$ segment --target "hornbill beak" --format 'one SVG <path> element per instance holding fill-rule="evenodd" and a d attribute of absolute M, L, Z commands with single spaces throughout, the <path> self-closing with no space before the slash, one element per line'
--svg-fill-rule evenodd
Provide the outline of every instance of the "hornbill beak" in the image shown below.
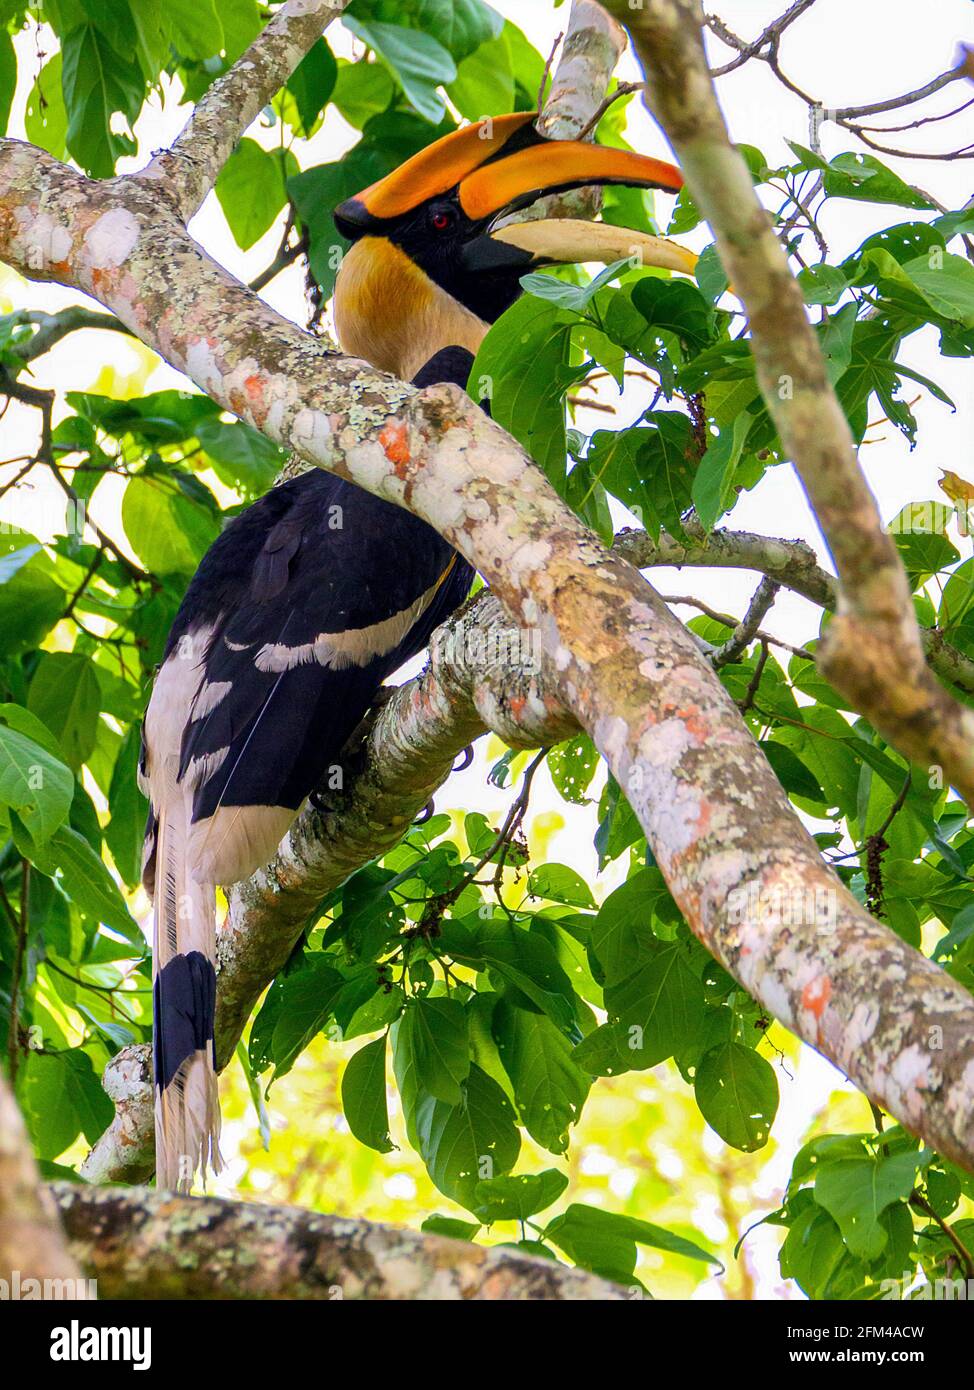
<path fill-rule="evenodd" d="M 556 218 L 540 222 L 498 225 L 542 196 L 594 184 L 616 184 L 678 192 L 684 184 L 679 170 L 670 163 L 623 150 L 583 142 L 546 139 L 536 131 L 533 112 L 493 117 L 455 132 L 428 146 L 389 175 L 339 206 L 334 216 L 340 231 L 354 240 L 364 236 L 388 236 L 432 202 L 453 206 L 459 225 L 454 251 L 460 271 L 473 276 L 525 270 L 559 262 L 609 262 L 633 256 L 646 265 L 693 273 L 697 257 L 672 241 L 608 224 Z"/>

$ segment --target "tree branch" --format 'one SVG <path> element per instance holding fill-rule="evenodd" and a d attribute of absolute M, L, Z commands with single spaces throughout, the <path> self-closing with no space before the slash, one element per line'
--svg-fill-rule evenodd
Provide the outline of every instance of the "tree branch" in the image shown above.
<path fill-rule="evenodd" d="M 367 1300 L 622 1300 L 628 1295 L 624 1289 L 586 1272 L 505 1248 L 492 1248 L 369 1222 L 287 1208 L 203 1197 L 183 1198 L 142 1190 L 94 1189 L 58 1182 L 52 1187 L 72 1252 L 88 1275 L 96 1279 L 101 1298 Z"/>
<path fill-rule="evenodd" d="M 631 12 L 621 0 L 610 5 L 626 18 L 649 83 L 647 102 L 668 135 L 696 199 L 715 232 L 723 263 L 748 313 L 759 384 L 786 451 L 794 463 L 836 563 L 841 595 L 836 616 L 825 633 L 816 659 L 825 676 L 906 756 L 926 769 L 934 765 L 974 805 L 974 713 L 954 700 L 928 670 L 905 571 L 858 463 L 848 422 L 830 383 L 822 354 L 785 254 L 758 199 L 743 158 L 731 142 L 705 59 L 699 0 L 647 0 L 640 10 Z"/>
<path fill-rule="evenodd" d="M 41 1180 L 20 1112 L 6 1078 L 0 1072 L 0 1278 L 9 1288 L 17 1280 L 23 1297 L 40 1297 L 41 1293 L 27 1293 L 25 1286 L 27 1280 L 39 1280 L 43 1290 L 44 1280 L 72 1281 L 74 1297 L 88 1298 L 88 1291 L 77 1263 L 66 1247 L 56 1208 Z"/>
<path fill-rule="evenodd" d="M 340 15 L 351 0 L 287 0 L 230 70 L 214 82 L 202 96 L 188 122 L 169 150 L 159 152 L 137 179 L 160 182 L 173 199 L 181 221 L 187 222 L 199 209 L 239 139 L 283 85 L 332 20 Z"/>
<path fill-rule="evenodd" d="M 719 529 L 709 534 L 691 521 L 685 525 L 686 539 L 681 542 L 662 531 L 657 542 L 644 531 L 625 530 L 615 537 L 613 549 L 640 569 L 660 566 L 745 569 L 759 572 L 829 612 L 834 612 L 838 604 L 838 585 L 836 579 L 818 565 L 815 553 L 804 541 L 767 537 L 754 533 Z M 974 694 L 974 661 L 949 643 L 938 628 L 921 628 L 921 638 L 928 663 L 938 676 L 968 694 Z"/>

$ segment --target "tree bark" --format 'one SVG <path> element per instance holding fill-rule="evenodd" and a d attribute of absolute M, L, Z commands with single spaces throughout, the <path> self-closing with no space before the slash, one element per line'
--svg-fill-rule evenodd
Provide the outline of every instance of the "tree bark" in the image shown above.
<path fill-rule="evenodd" d="M 4 1298 L 49 1296 L 52 1280 L 64 1297 L 67 1287 L 71 1290 L 70 1296 L 85 1299 L 89 1297 L 87 1284 L 75 1259 L 66 1246 L 55 1203 L 42 1183 L 24 1123 L 12 1091 L 4 1075 L 0 1071 L 0 1284 Z"/>
<path fill-rule="evenodd" d="M 287 1207 L 276 1207 L 204 1197 L 184 1198 L 137 1189 L 95 1189 L 59 1182 L 52 1187 L 72 1253 L 88 1276 L 95 1279 L 101 1298 L 124 1299 L 476 1300 L 623 1300 L 627 1291 L 591 1274 L 505 1248 L 492 1248 L 365 1221 L 328 1216 Z"/>

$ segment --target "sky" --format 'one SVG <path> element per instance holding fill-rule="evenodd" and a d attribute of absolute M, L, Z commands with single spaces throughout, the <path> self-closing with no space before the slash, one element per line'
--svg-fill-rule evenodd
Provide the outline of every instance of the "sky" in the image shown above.
<path fill-rule="evenodd" d="M 912 0 L 822 0 L 784 36 L 780 57 L 785 72 L 829 107 L 865 103 L 913 89 L 953 64 L 959 40 L 974 41 L 974 11 L 968 0 L 941 0 L 920 7 Z M 887 522 L 911 499 L 940 498 L 938 475 L 944 467 L 974 481 L 974 379 L 969 362 L 939 358 L 933 330 L 911 338 L 900 356 L 907 365 L 939 382 L 956 403 L 955 413 L 920 388 L 906 390 L 919 424 L 918 445 L 912 452 L 898 431 L 882 425 L 870 431 L 860 459 Z M 73 334 L 36 364 L 36 384 L 81 390 L 155 390 L 186 382 L 152 355 L 115 334 Z M 786 138 L 808 144 L 806 107 L 754 61 L 719 83 L 721 99 L 734 139 L 759 146 L 772 164 L 789 158 Z M 810 542 L 831 569 L 814 519 L 791 467 L 772 468 L 754 491 L 741 497 L 730 525 Z M 562 802 L 544 776 L 536 780 L 528 837 L 535 855 L 567 863 L 590 875 L 595 868 L 591 808 L 574 812 Z M 774 1131 L 780 1147 L 761 1178 L 771 1191 L 786 1180 L 791 1157 L 812 1114 L 842 1078 L 830 1065 L 805 1048 L 794 1082 L 782 1081 L 782 1105 Z M 743 571 L 654 571 L 649 578 L 663 595 L 691 592 L 722 610 L 743 613 L 757 580 Z M 280 239 L 280 223 L 246 254 L 237 249 L 212 194 L 190 228 L 210 253 L 247 281 L 271 261 Z M 967 203 L 974 185 L 974 161 L 942 163 L 888 158 L 885 162 L 951 209 Z M 849 254 L 871 232 L 913 213 L 845 201 L 828 206 L 821 223 L 835 252 Z M 0 500 L 0 521 L 13 522 L 45 538 L 59 528 L 64 511 L 62 495 L 39 484 Z M 510 796 L 485 786 L 485 769 L 500 750 L 495 741 L 437 797 L 438 806 L 503 812 Z M 163 107 L 156 101 L 137 124 L 141 155 L 120 165 L 120 172 L 139 167 L 151 150 L 169 143 L 189 113 L 171 95 Z M 494 0 L 495 8 L 517 22 L 545 53 L 568 12 L 537 0 Z M 764 628 L 798 645 L 817 634 L 819 610 L 783 591 Z M 81 297 L 55 286 L 29 286 L 0 266 L 0 312 L 23 306 L 57 309 Z M 737 34 L 750 38 L 786 7 L 785 0 L 711 0 L 713 8 Z M 321 131 L 298 152 L 303 167 L 338 157 L 358 136 L 331 107 Z M 291 268 L 264 290 L 266 301 L 302 325 L 307 315 L 301 268 Z M 893 137 L 921 150 L 960 146 L 971 139 L 969 111 L 955 121 Z M 2 422 L 4 457 L 30 452 L 36 443 L 34 413 L 13 404 Z M 632 102 L 627 137 L 642 153 L 668 155 L 665 138 L 638 102 Z M 116 539 L 124 540 L 119 517 L 120 488 L 100 487 L 97 517 Z M 37 63 L 32 36 L 18 40 L 27 75 L 15 102 L 14 134 Z M 827 123 L 820 136 L 827 157 L 856 146 L 852 136 Z M 777 1280 L 773 1239 L 764 1251 L 759 1238 L 754 1251 L 762 1285 Z M 956 85 L 926 102 L 924 115 L 951 109 L 966 98 Z M 328 35 L 337 52 L 352 56 L 350 36 L 337 24 Z M 581 410 L 576 424 L 587 433 L 604 426 L 604 416 Z M 621 80 L 636 80 L 640 74 L 629 52 L 617 71 Z M 276 134 L 260 121 L 249 134 L 271 145 Z M 619 866 L 599 884 L 600 898 L 618 881 Z M 711 238 L 700 228 L 686 242 L 697 250 Z M 727 61 L 729 52 L 712 40 L 713 61 Z M 876 124 L 898 125 L 913 114 L 878 118 Z M 631 404 L 634 417 L 646 402 L 634 392 Z"/>

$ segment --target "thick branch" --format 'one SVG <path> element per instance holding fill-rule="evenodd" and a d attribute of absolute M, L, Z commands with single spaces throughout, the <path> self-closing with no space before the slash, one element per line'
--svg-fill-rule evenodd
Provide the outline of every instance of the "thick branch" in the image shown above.
<path fill-rule="evenodd" d="M 72 1253 L 89 1276 L 96 1279 L 101 1298 L 128 1299 L 473 1300 L 619 1300 L 628 1296 L 623 1289 L 588 1273 L 507 1249 L 485 1247 L 374 1223 L 279 1207 L 209 1198 L 177 1198 L 148 1191 L 86 1188 L 59 1182 L 52 1186 Z"/>
<path fill-rule="evenodd" d="M 824 359 L 785 254 L 756 195 L 745 161 L 731 142 L 717 99 L 704 51 L 699 0 L 647 0 L 637 12 L 616 0 L 610 6 L 627 20 L 648 82 L 647 101 L 668 135 L 699 205 L 716 233 L 724 266 L 748 312 L 759 383 L 788 455 L 792 458 L 836 563 L 840 584 L 840 606 L 821 643 L 817 659 L 824 674 L 901 752 L 922 767 L 939 766 L 966 799 L 974 803 L 974 713 L 954 700 L 928 671 L 906 574 L 858 463 L 850 428 L 827 375 Z"/>
<path fill-rule="evenodd" d="M 214 82 L 200 100 L 188 122 L 169 150 L 158 153 L 139 179 L 160 180 L 174 200 L 182 220 L 186 223 L 198 210 L 240 138 L 283 85 L 332 20 L 340 15 L 351 0 L 287 0 L 230 70 Z"/>
<path fill-rule="evenodd" d="M 42 1289 L 45 1280 L 73 1280 L 75 1297 L 88 1298 L 88 1293 L 75 1259 L 66 1247 L 56 1208 L 41 1180 L 21 1115 L 12 1091 L 4 1075 L 0 1072 L 0 1278 L 8 1289 L 18 1281 L 24 1297 L 41 1297 L 40 1293 L 27 1292 L 27 1281 L 39 1280 Z"/>
<path fill-rule="evenodd" d="M 616 536 L 613 549 L 638 568 L 665 566 L 700 568 L 726 568 L 754 570 L 830 612 L 835 612 L 838 602 L 838 586 L 835 578 L 819 566 L 813 549 L 804 541 L 767 537 L 755 533 L 721 530 L 708 534 L 691 522 L 686 525 L 687 539 L 681 541 L 662 532 L 657 542 L 645 531 L 627 530 Z M 974 661 L 949 643 L 937 628 L 921 628 L 921 638 L 928 663 L 940 678 L 969 694 L 974 694 Z"/>

